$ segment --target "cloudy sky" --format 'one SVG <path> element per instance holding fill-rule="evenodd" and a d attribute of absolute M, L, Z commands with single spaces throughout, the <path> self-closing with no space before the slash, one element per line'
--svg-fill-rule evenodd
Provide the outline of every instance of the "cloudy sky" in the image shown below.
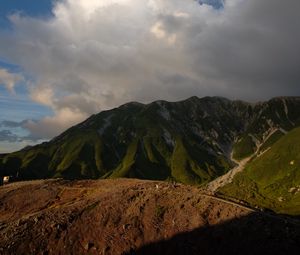
<path fill-rule="evenodd" d="M 204 0 L 200 1 L 190 0 L 21 0 L 1 0 L 0 5 L 0 153 L 17 150 L 29 144 L 33 144 L 52 138 L 68 127 L 83 120 L 92 114 L 131 101 L 149 102 L 160 99 L 175 101 L 192 96 L 222 96 L 252 101 L 263 100 L 282 95 L 300 95 L 300 0 Z"/>

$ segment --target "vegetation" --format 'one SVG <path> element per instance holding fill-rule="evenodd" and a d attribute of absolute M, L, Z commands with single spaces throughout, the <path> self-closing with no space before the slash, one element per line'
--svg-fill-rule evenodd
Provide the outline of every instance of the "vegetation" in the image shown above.
<path fill-rule="evenodd" d="M 283 136 L 284 136 L 284 133 L 282 131 L 278 130 L 274 132 L 263 144 L 260 148 L 260 152 L 262 152 L 269 148 L 277 141 Z"/>
<path fill-rule="evenodd" d="M 264 207 L 273 210 L 278 213 L 282 213 L 294 215 L 300 215 L 300 128 L 296 128 L 278 140 L 266 153 L 250 162 L 246 167 L 244 171 L 236 175 L 232 183 L 225 186 L 219 190 L 219 193 L 227 196 L 236 198 L 247 202 L 254 206 Z"/>
<path fill-rule="evenodd" d="M 233 158 L 237 160 L 241 160 L 250 156 L 255 152 L 256 145 L 255 144 L 252 137 L 247 134 L 247 135 L 242 136 L 237 143 L 234 144 L 233 151 Z"/>
<path fill-rule="evenodd" d="M 300 102 L 297 98 L 276 99 L 254 105 L 239 101 L 231 101 L 227 99 L 216 97 L 207 97 L 200 99 L 195 97 L 186 100 L 172 103 L 163 101 L 159 101 L 146 105 L 133 102 L 108 111 L 104 111 L 69 129 L 49 142 L 6 155 L 0 155 L 0 175 L 12 175 L 24 180 L 62 177 L 67 179 L 106 178 L 116 178 L 123 177 L 158 180 L 170 180 L 190 184 L 204 184 L 227 172 L 233 165 L 229 156 L 233 145 L 235 158 L 241 159 L 253 153 L 255 146 L 252 137 L 261 140 L 263 135 L 272 127 L 290 129 L 299 122 L 300 118 L 299 108 Z M 276 133 L 265 142 L 262 148 L 272 145 L 281 135 Z M 235 140 L 239 141 L 234 145 Z"/>

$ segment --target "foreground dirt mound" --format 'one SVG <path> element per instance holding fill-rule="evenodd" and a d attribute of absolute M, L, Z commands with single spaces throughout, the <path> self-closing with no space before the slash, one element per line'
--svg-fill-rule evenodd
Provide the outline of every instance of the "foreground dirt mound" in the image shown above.
<path fill-rule="evenodd" d="M 197 188 L 188 186 L 158 182 L 124 179 L 117 180 L 83 181 L 72 181 L 54 180 L 14 183 L 0 188 L 0 254 L 136 254 L 224 254 L 228 253 L 235 254 L 300 254 L 300 227 L 291 221 L 275 216 L 271 216 L 255 212 L 246 208 L 202 194 Z"/>

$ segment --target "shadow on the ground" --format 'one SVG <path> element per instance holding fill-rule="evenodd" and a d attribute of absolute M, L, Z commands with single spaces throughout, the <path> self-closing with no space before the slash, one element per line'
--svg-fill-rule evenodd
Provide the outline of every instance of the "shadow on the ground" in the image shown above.
<path fill-rule="evenodd" d="M 257 254 L 270 255 L 278 254 L 283 255 L 300 254 L 300 226 L 291 223 L 286 220 L 274 217 L 264 216 L 259 213 L 253 213 L 246 216 L 231 220 L 222 224 L 200 228 L 185 233 L 181 233 L 167 240 L 160 241 L 146 245 L 140 248 L 126 253 L 126 255 L 172 255 L 176 254 L 187 255 L 196 255 L 239 254 Z"/>

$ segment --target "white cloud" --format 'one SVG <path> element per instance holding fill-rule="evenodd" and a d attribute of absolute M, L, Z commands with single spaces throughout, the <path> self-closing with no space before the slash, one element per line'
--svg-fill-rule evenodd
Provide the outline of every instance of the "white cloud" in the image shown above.
<path fill-rule="evenodd" d="M 63 108 L 58 110 L 55 115 L 50 117 L 46 117 L 38 122 L 32 121 L 28 121 L 22 125 L 23 127 L 28 129 L 31 133 L 31 139 L 34 140 L 42 138 L 40 137 L 47 139 L 51 138 L 55 136 L 59 133 L 64 131 L 75 123 L 77 123 L 88 117 L 88 116 L 81 112 L 67 108 Z"/>
<path fill-rule="evenodd" d="M 163 39 L 167 41 L 170 45 L 175 44 L 176 40 L 176 34 L 174 33 L 168 34 L 168 32 L 164 30 L 164 26 L 162 22 L 158 21 L 151 27 L 151 32 L 155 37 L 159 39 Z"/>
<path fill-rule="evenodd" d="M 216 10 L 207 4 L 200 5 L 194 0 L 89 0 L 63 0 L 56 3 L 53 10 L 53 17 L 46 20 L 17 15 L 10 16 L 14 31 L 1 33 L 0 55 L 23 68 L 25 72 L 34 78 L 35 82 L 29 89 L 32 99 L 53 109 L 55 115 L 27 125 L 31 131 L 48 137 L 100 110 L 110 108 L 129 101 L 140 101 L 147 102 L 158 99 L 177 100 L 194 95 L 202 96 L 217 95 L 253 100 L 279 95 L 300 94 L 300 74 L 298 70 L 300 63 L 300 33 L 298 27 L 298 12 L 300 5 L 299 0 L 291 0 L 287 3 L 277 0 L 227 0 L 223 9 Z M 8 88 L 14 87 L 6 82 Z"/>
<path fill-rule="evenodd" d="M 8 90 L 12 93 L 14 93 L 14 88 L 16 84 L 22 80 L 23 80 L 23 77 L 21 75 L 13 73 L 11 73 L 5 69 L 1 68 L 0 69 L 0 85 L 1 85 L 5 86 L 7 90 Z"/>
<path fill-rule="evenodd" d="M 52 107 L 54 106 L 53 101 L 54 94 L 52 89 L 48 87 L 37 87 L 39 88 L 32 89 L 31 92 L 31 99 L 35 102 L 40 103 L 40 104 Z"/>

